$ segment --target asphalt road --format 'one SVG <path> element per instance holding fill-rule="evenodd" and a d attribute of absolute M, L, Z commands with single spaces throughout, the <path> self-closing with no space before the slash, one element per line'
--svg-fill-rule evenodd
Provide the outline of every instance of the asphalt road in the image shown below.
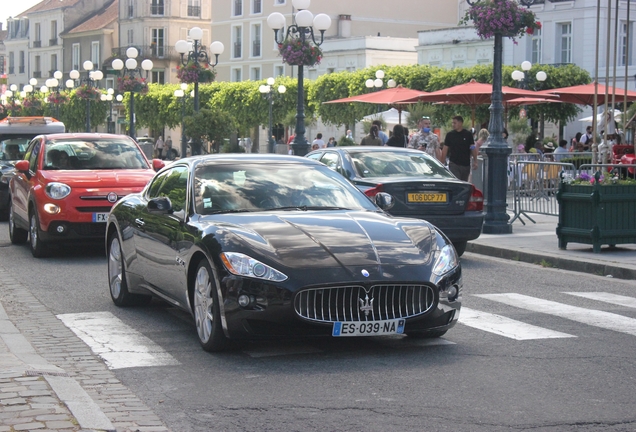
<path fill-rule="evenodd" d="M 85 312 L 107 312 L 155 343 L 176 360 L 177 365 L 114 369 L 116 376 L 154 410 L 173 431 L 245 430 L 254 431 L 354 431 L 499 431 L 520 430 L 547 431 L 636 431 L 636 286 L 631 282 L 466 254 L 462 260 L 464 271 L 464 306 L 470 309 L 472 320 L 460 323 L 440 340 L 428 342 L 399 337 L 313 340 L 238 344 L 230 353 L 208 354 L 200 349 L 191 317 L 156 300 L 149 307 L 122 309 L 114 307 L 109 297 L 103 246 L 59 250 L 56 258 L 32 259 L 28 247 L 9 245 L 6 222 L 0 226 L 0 252 L 3 265 L 57 315 Z M 479 327 L 493 322 L 491 314 L 531 327 L 507 333 L 496 333 Z M 595 292 L 605 293 L 606 302 L 583 296 Z"/>

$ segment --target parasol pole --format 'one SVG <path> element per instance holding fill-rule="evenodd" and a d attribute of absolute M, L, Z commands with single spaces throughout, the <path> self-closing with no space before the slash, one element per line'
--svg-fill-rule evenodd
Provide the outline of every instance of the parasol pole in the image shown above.
<path fill-rule="evenodd" d="M 623 112 L 622 116 L 623 132 L 626 137 L 626 126 L 628 121 L 626 117 L 627 113 L 627 103 L 628 81 L 628 75 L 629 55 L 631 47 L 630 44 L 630 7 L 631 1 L 627 1 L 627 6 L 626 41 L 625 51 L 626 53 L 625 64 L 625 74 L 624 95 Z"/>
<path fill-rule="evenodd" d="M 607 132 L 608 126 L 606 118 L 608 111 L 609 87 L 610 56 L 611 44 L 611 12 L 612 0 L 607 0 L 607 31 L 606 54 L 606 61 L 605 66 L 606 70 L 605 79 L 605 88 L 604 111 L 602 115 L 603 120 L 605 123 L 603 141 L 607 147 Z M 605 163 L 605 160 L 602 160 L 601 163 Z"/>
<path fill-rule="evenodd" d="M 614 43 L 614 50 L 613 73 L 612 95 L 611 110 L 611 121 L 614 122 L 614 111 L 616 104 L 616 71 L 617 67 L 618 45 L 618 39 L 619 17 L 619 0 L 616 0 L 615 11 L 615 20 Z M 606 117 L 606 122 L 610 121 Z M 606 130 L 609 128 L 606 124 Z M 626 50 L 626 54 L 628 53 Z"/>
<path fill-rule="evenodd" d="M 595 64 L 594 86 L 593 119 L 593 138 L 592 153 L 593 151 L 592 161 L 594 164 L 598 163 L 598 144 L 596 140 L 597 138 L 597 125 L 596 118 L 598 107 L 598 84 L 599 76 L 598 78 L 599 60 L 599 49 L 600 39 L 598 36 L 596 39 Z M 600 12 L 601 0 L 597 0 L 597 23 L 596 21 L 597 33 L 601 32 L 600 31 Z"/>

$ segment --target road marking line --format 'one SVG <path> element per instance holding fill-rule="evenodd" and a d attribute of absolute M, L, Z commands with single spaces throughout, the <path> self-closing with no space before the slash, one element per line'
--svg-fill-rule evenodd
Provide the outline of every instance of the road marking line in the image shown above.
<path fill-rule="evenodd" d="M 158 345 L 148 338 L 124 323 L 109 312 L 94 312 L 90 313 L 64 314 L 56 316 L 91 348 L 93 352 L 101 357 L 110 369 L 115 369 L 136 367 L 165 366 L 179 365 L 180 363 Z"/>
<path fill-rule="evenodd" d="M 514 293 L 507 293 L 505 294 L 485 294 L 476 296 L 509 305 L 515 307 L 541 313 L 552 315 L 585 324 L 636 336 L 636 319 L 630 318 L 616 314 L 607 312 L 573 306 Z"/>
<path fill-rule="evenodd" d="M 547 329 L 518 321 L 502 316 L 498 315 L 462 307 L 459 317 L 459 323 L 478 329 L 516 340 L 527 340 L 576 337 L 576 336 Z"/>
<path fill-rule="evenodd" d="M 636 298 L 608 293 L 602 292 L 563 292 L 566 294 L 580 297 L 598 301 L 616 305 L 623 306 L 631 308 L 636 308 Z"/>

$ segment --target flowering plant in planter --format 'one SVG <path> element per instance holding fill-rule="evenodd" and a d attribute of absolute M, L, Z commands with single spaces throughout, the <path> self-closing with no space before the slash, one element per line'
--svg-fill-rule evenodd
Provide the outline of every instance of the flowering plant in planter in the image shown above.
<path fill-rule="evenodd" d="M 79 98 L 84 99 L 99 99 L 100 95 L 101 94 L 99 90 L 95 88 L 85 84 L 80 86 L 76 88 L 76 94 Z"/>
<path fill-rule="evenodd" d="M 209 68 L 207 64 L 203 65 L 195 62 L 188 62 L 185 66 L 177 65 L 177 76 L 182 83 L 193 83 L 197 82 L 201 83 L 205 83 L 214 81 L 216 74 L 215 70 Z"/>
<path fill-rule="evenodd" d="M 323 53 L 319 47 L 311 44 L 307 40 L 303 41 L 297 38 L 289 38 L 282 43 L 278 45 L 280 53 L 284 62 L 290 65 L 304 66 L 313 66 L 320 63 Z"/>
<path fill-rule="evenodd" d="M 69 99 L 67 95 L 57 92 L 53 93 L 48 96 L 48 102 L 57 105 L 61 105 L 67 103 Z"/>
<path fill-rule="evenodd" d="M 591 186 L 595 184 L 602 185 L 636 185 L 636 180 L 629 178 L 621 178 L 618 173 L 613 171 L 611 172 L 607 172 L 604 174 L 598 173 L 598 179 L 596 175 L 592 175 L 586 172 L 582 172 L 575 176 L 567 174 L 563 175 L 563 182 L 572 185 L 586 185 Z"/>
<path fill-rule="evenodd" d="M 148 84 L 144 78 L 139 78 L 127 76 L 117 78 L 118 91 L 119 93 L 130 92 L 134 92 L 144 94 L 148 93 Z"/>
<path fill-rule="evenodd" d="M 541 29 L 541 23 L 537 21 L 534 13 L 518 4 L 515 0 L 483 0 L 472 5 L 467 11 L 459 25 L 466 24 L 472 20 L 479 36 L 484 39 L 488 39 L 498 33 L 505 37 L 509 37 L 513 39 L 523 36 L 525 34 L 533 34 L 535 30 Z"/>

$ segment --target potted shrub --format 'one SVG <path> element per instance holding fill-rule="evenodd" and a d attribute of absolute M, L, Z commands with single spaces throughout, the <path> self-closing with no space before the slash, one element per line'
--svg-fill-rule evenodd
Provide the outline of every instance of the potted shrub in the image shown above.
<path fill-rule="evenodd" d="M 557 227 L 558 244 L 560 249 L 566 249 L 569 242 L 591 244 L 595 253 L 600 253 L 602 245 L 610 245 L 636 243 L 636 180 L 630 179 L 620 179 L 616 174 L 598 171 L 592 176 L 586 173 L 582 173 L 575 177 L 563 175 L 557 193 L 557 199 L 559 206 L 559 221 Z"/>

